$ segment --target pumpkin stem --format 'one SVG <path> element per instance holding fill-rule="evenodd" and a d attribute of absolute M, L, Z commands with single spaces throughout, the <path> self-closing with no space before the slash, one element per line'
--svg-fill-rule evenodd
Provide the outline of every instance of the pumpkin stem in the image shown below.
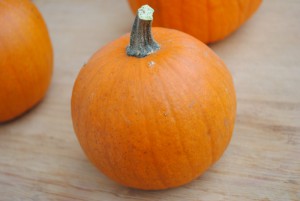
<path fill-rule="evenodd" d="M 153 39 L 151 29 L 152 22 L 154 9 L 147 5 L 145 5 L 138 9 L 137 13 L 132 29 L 130 39 L 130 43 L 126 50 L 128 56 L 132 56 L 140 58 L 144 57 L 153 53 L 160 49 L 160 47 L 158 43 Z"/>

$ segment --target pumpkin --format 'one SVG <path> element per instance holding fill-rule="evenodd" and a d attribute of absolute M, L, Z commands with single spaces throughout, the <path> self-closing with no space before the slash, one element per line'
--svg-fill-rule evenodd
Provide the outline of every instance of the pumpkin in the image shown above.
<path fill-rule="evenodd" d="M 147 5 L 139 8 L 131 33 L 117 39 L 96 52 L 81 70 L 75 82 L 72 95 L 71 106 L 73 125 L 79 142 L 88 158 L 106 175 L 120 184 L 130 187 L 147 190 L 166 189 L 182 185 L 191 181 L 200 175 L 219 159 L 228 145 L 232 135 L 236 112 L 236 98 L 232 78 L 225 65 L 217 55 L 205 45 L 193 37 L 179 31 L 163 28 L 151 28 L 153 10 Z"/>
<path fill-rule="evenodd" d="M 176 29 L 180 30 L 194 36 L 205 43 L 209 43 L 221 40 L 233 32 L 243 24 L 257 9 L 263 0 L 228 0 L 224 1 L 220 0 L 188 0 L 190 1 L 176 0 L 169 1 L 163 0 L 128 0 L 131 7 L 134 12 L 143 4 L 148 4 L 153 7 L 156 11 L 157 20 L 154 21 L 153 25 Z"/>
<path fill-rule="evenodd" d="M 25 0 L 20 1 L 12 0 L 1 0 L 0 3 L 0 80 L 0 122 L 4 122 L 12 119 L 24 113 L 38 103 L 43 97 L 49 85 L 52 73 L 53 61 L 53 52 L 51 43 L 45 23 L 40 13 L 30 0 Z"/>

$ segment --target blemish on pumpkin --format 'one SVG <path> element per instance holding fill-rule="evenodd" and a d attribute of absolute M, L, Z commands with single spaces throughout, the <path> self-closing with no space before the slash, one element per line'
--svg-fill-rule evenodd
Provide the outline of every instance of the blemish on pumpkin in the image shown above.
<path fill-rule="evenodd" d="M 228 95 L 229 93 L 227 86 L 226 88 L 225 86 L 225 91 Z"/>
<path fill-rule="evenodd" d="M 89 97 L 89 100 L 92 101 L 94 99 L 95 95 L 95 93 L 91 93 Z"/>
<path fill-rule="evenodd" d="M 224 125 L 226 129 L 229 129 L 230 123 L 228 119 L 226 119 L 228 118 L 224 119 Z"/>
<path fill-rule="evenodd" d="M 154 61 L 150 61 L 148 64 L 149 69 L 150 68 L 153 68 L 155 64 L 155 62 Z"/>
<path fill-rule="evenodd" d="M 127 126 L 130 126 L 131 125 L 131 121 L 123 114 L 122 115 L 123 119 Z"/>
<path fill-rule="evenodd" d="M 189 103 L 189 108 L 192 108 L 195 104 L 196 103 L 193 99 L 193 101 L 191 101 L 190 105 Z"/>

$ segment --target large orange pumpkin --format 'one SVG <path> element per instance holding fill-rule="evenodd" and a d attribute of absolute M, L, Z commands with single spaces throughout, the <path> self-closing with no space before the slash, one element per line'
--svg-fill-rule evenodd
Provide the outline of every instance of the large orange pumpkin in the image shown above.
<path fill-rule="evenodd" d="M 48 31 L 42 17 L 36 7 L 28 0 L 1 0 L 0 3 L 0 122 L 8 121 L 20 115 L 38 103 L 45 94 L 51 78 L 53 63 L 53 53 Z"/>
<path fill-rule="evenodd" d="M 134 13 L 142 4 L 148 4 L 155 9 L 157 18 L 154 22 L 153 26 L 159 26 L 181 30 L 192 35 L 205 43 L 211 43 L 223 39 L 239 27 L 255 12 L 263 0 L 189 0 L 187 1 L 179 0 L 129 0 L 128 1 Z"/>
<path fill-rule="evenodd" d="M 219 57 L 205 45 L 193 37 L 179 31 L 162 28 L 153 28 L 153 36 L 158 42 L 157 44 L 151 35 L 151 15 L 153 11 L 150 7 L 144 6 L 138 12 L 131 34 L 131 40 L 128 34 L 114 41 L 98 51 L 93 56 L 81 70 L 74 85 L 72 97 L 72 113 L 73 125 L 79 141 L 88 158 L 105 174 L 114 180 L 126 186 L 142 189 L 164 189 L 178 186 L 187 183 L 199 176 L 220 158 L 229 143 L 233 130 L 236 112 L 236 97 L 231 75 Z M 129 44 L 126 54 L 125 47 Z"/>

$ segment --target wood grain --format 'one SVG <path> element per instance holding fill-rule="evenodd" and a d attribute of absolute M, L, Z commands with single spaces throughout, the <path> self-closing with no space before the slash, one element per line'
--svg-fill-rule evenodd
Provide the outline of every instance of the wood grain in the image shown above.
<path fill-rule="evenodd" d="M 300 0 L 265 0 L 256 15 L 239 30 L 225 40 L 211 46 L 227 64 L 233 75 L 236 87 L 238 100 L 238 114 L 233 139 L 223 158 L 205 174 L 190 184 L 174 189 L 163 191 L 139 191 L 120 186 L 107 178 L 94 168 L 84 155 L 75 137 L 70 116 L 70 98 L 74 81 L 81 67 L 95 51 L 107 43 L 129 31 L 134 18 L 130 11 L 126 1 L 112 0 L 64 0 L 58 1 L 34 0 L 44 16 L 49 28 L 55 51 L 55 70 L 51 87 L 44 101 L 31 111 L 16 120 L 0 126 L 0 201 L 63 200 L 82 200 L 91 201 L 102 200 L 151 201 L 155 200 L 174 201 L 244 200 L 271 201 L 300 200 L 300 36 Z"/>

